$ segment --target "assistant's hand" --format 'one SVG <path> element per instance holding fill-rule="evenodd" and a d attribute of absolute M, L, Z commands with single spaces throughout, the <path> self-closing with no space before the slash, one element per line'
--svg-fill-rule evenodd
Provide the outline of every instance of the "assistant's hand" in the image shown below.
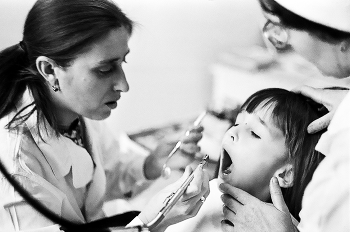
<path fill-rule="evenodd" d="M 298 231 L 293 224 L 289 211 L 285 203 L 279 186 L 276 178 L 272 178 L 270 182 L 270 191 L 273 204 L 268 204 L 263 202 L 240 189 L 234 187 L 225 183 L 220 185 L 220 189 L 223 193 L 222 198 L 224 205 L 223 209 L 224 219 L 221 224 L 223 232 L 294 232 Z"/>
<path fill-rule="evenodd" d="M 185 135 L 181 139 L 181 144 L 180 148 L 169 161 L 167 164 L 171 169 L 176 170 L 184 170 L 186 166 L 190 164 L 194 161 L 196 153 L 200 151 L 198 144 L 202 137 L 203 127 L 201 126 L 196 126 L 187 131 Z M 162 168 L 166 161 L 167 157 L 175 145 L 178 140 L 174 140 L 170 141 L 162 141 L 152 153 L 147 157 L 144 165 L 145 175 L 147 179 L 154 179 L 158 178 L 161 174 Z"/>
<path fill-rule="evenodd" d="M 169 212 L 159 225 L 151 231 L 162 231 L 166 228 L 171 225 L 192 217 L 196 215 L 203 203 L 200 199 L 203 195 L 206 198 L 209 194 L 209 177 L 208 173 L 204 170 L 199 168 L 195 170 L 194 177 L 184 194 Z M 152 198 L 146 206 L 141 212 L 139 216 L 138 216 L 143 223 L 147 224 L 154 219 L 160 210 L 163 206 L 163 202 L 169 195 L 177 190 L 190 174 L 191 174 L 192 170 L 190 166 L 185 168 L 185 172 L 179 180 L 163 189 L 156 195 Z"/>
<path fill-rule="evenodd" d="M 308 133 L 315 133 L 323 129 L 327 128 L 334 115 L 335 112 L 341 102 L 349 91 L 345 89 L 329 88 L 315 88 L 307 86 L 302 86 L 291 90 L 294 92 L 299 93 L 305 96 L 310 98 L 316 102 L 322 104 L 330 112 L 318 119 L 314 121 L 307 127 Z"/>

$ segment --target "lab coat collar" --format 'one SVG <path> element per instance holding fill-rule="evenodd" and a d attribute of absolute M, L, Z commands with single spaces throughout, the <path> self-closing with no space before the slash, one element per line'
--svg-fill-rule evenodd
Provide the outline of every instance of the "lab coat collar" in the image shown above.
<path fill-rule="evenodd" d="M 37 113 L 36 111 L 27 119 L 26 124 L 34 140 L 50 166 L 56 178 L 59 179 L 68 175 L 71 170 L 72 172 L 72 177 L 74 188 L 80 188 L 85 186 L 92 180 L 94 168 L 92 159 L 89 153 L 83 148 L 77 145 L 71 140 L 63 136 L 56 136 L 55 132 L 46 120 L 46 129 L 43 123 L 40 124 L 40 131 L 42 138 L 40 138 L 36 124 L 37 122 Z M 30 104 L 34 100 L 29 90 L 26 90 L 23 95 L 22 101 L 17 106 L 18 110 Z M 35 106 L 31 106 L 24 110 L 23 114 L 27 113 Z"/>

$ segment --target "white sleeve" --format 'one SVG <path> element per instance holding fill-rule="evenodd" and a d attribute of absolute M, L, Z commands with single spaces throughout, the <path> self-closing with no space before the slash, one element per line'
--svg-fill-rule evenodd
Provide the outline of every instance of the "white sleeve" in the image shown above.
<path fill-rule="evenodd" d="M 300 215 L 301 221 L 298 228 L 301 232 L 326 232 L 330 231 L 345 232 L 350 231 L 350 141 L 350 123 L 349 119 L 350 113 L 350 95 L 348 95 L 340 105 L 326 133 L 321 138 L 315 148 L 326 156 L 316 170 L 311 181 L 307 187 L 304 194 Z"/>
<path fill-rule="evenodd" d="M 0 200 L 1 204 L 0 211 L 0 231 L 13 231 L 32 232 L 36 231 L 41 232 L 56 232 L 60 231 L 60 226 L 55 224 L 37 211 L 22 198 L 4 178 L 0 178 L 0 184 L 2 191 L 0 194 L 1 198 Z M 42 186 L 38 185 L 37 182 L 17 174 L 16 180 L 26 187 L 26 190 L 32 194 L 34 198 L 35 198 L 43 204 L 50 210 L 58 215 L 61 215 L 62 201 Z M 27 229 L 29 228 L 36 228 L 34 229 Z"/>
<path fill-rule="evenodd" d="M 106 189 L 106 200 L 111 200 L 117 198 L 133 195 L 141 185 L 150 182 L 145 178 L 143 166 L 148 153 L 147 151 L 143 150 L 125 134 L 114 135 L 109 129 L 106 123 L 101 123 L 101 129 L 99 133 L 101 136 L 98 137 L 101 151 L 101 158 L 103 167 L 105 171 L 107 184 Z"/>

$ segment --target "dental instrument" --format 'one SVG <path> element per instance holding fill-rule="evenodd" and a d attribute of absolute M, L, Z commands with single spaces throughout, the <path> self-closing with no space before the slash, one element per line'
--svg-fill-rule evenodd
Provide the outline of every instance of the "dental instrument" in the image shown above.
<path fill-rule="evenodd" d="M 171 173 L 171 169 L 168 165 L 167 167 L 167 163 L 171 158 L 177 151 L 180 147 L 182 143 L 181 141 L 182 140 L 178 141 L 172 150 L 169 154 L 162 168 L 161 176 L 165 178 L 166 179 L 170 177 Z M 193 126 L 198 126 L 201 122 L 207 113 L 207 111 L 205 111 L 201 113 L 195 121 L 194 120 Z M 189 133 L 189 131 L 186 131 L 186 135 L 190 134 Z"/>

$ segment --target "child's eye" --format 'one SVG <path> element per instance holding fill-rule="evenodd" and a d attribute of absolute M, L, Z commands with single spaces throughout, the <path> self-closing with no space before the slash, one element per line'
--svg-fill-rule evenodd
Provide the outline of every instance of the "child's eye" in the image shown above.
<path fill-rule="evenodd" d="M 255 133 L 252 131 L 251 130 L 251 135 L 256 138 L 259 139 L 260 139 L 260 136 L 259 136 Z"/>
<path fill-rule="evenodd" d="M 240 124 L 235 123 L 237 124 L 232 125 L 235 127 L 239 125 Z"/>

